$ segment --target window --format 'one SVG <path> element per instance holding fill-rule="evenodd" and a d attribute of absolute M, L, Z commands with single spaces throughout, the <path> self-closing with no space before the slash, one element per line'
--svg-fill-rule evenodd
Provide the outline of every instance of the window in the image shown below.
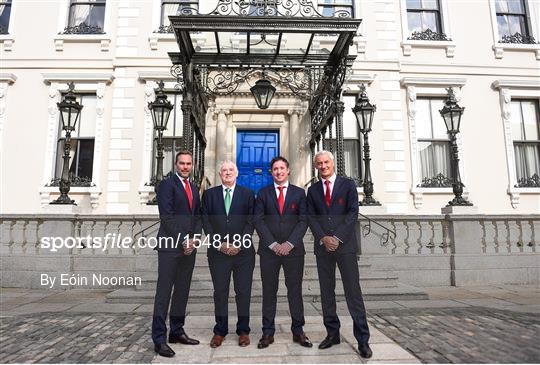
<path fill-rule="evenodd" d="M 333 17 L 343 17 L 354 18 L 354 11 L 353 0 L 319 0 L 318 5 L 318 12 L 324 16 Z"/>
<path fill-rule="evenodd" d="M 496 0 L 496 13 L 499 36 L 502 43 L 535 43 L 534 40 L 531 42 L 525 40 L 530 36 L 527 21 L 527 14 L 525 4 L 523 0 Z"/>
<path fill-rule="evenodd" d="M 9 24 L 11 9 L 11 0 L 0 0 L 0 34 L 8 34 Z"/>
<path fill-rule="evenodd" d="M 174 107 L 170 114 L 166 129 L 163 134 L 164 157 L 163 164 L 163 173 L 165 175 L 174 170 L 174 158 L 177 152 L 182 151 L 182 146 L 183 116 L 181 108 L 182 96 L 180 93 L 168 93 L 167 96 L 168 100 L 174 105 Z M 156 171 L 157 140 L 157 134 L 154 130 L 154 138 L 152 156 L 152 173 L 151 171 L 152 180 L 154 180 Z"/>
<path fill-rule="evenodd" d="M 67 34 L 103 34 L 105 9 L 105 0 L 71 0 L 70 4 L 68 25 L 63 33 Z"/>
<path fill-rule="evenodd" d="M 538 100 L 513 100 L 511 103 L 511 124 L 515 156 L 516 167 L 517 187 L 540 187 L 539 174 L 540 176 L 540 125 L 538 104 Z"/>
<path fill-rule="evenodd" d="M 190 14 L 198 14 L 199 1 L 182 0 L 178 1 L 162 0 L 161 13 L 161 26 L 166 27 L 170 26 L 170 22 L 168 17 L 171 15 Z"/>
<path fill-rule="evenodd" d="M 406 0 L 407 10 L 407 19 L 409 32 L 412 34 L 410 39 L 417 39 L 426 40 L 419 35 L 422 34 L 443 34 L 442 30 L 439 0 Z M 436 39 L 436 37 L 431 36 L 428 40 L 447 40 L 445 39 Z"/>
<path fill-rule="evenodd" d="M 72 186 L 91 186 L 94 157 L 95 132 L 97 99 L 95 94 L 78 94 L 77 101 L 83 105 L 83 109 L 81 110 L 80 119 L 71 135 L 70 164 L 69 169 L 70 179 L 72 182 Z M 55 175 L 55 179 L 51 185 L 57 184 L 62 174 L 64 147 L 65 133 L 62 128 L 62 124 L 59 120 L 59 126 Z"/>
<path fill-rule="evenodd" d="M 438 110 L 444 106 L 444 99 L 437 99 L 433 98 L 425 99 L 418 98 L 417 103 L 416 133 L 418 144 L 419 158 L 421 169 L 421 176 L 422 182 L 419 187 L 447 187 L 451 186 L 450 150 L 450 145 L 444 121 Z"/>

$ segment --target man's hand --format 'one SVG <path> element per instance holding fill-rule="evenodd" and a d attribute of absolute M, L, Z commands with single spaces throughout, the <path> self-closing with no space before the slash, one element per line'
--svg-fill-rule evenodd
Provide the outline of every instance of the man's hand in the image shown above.
<path fill-rule="evenodd" d="M 287 256 L 291 252 L 292 248 L 290 244 L 286 242 L 285 242 L 275 246 L 278 247 L 278 255 L 281 256 Z"/>
<path fill-rule="evenodd" d="M 276 255 L 281 256 L 281 250 L 280 246 L 282 245 L 278 244 L 275 244 L 273 248 L 272 249 L 272 250 Z"/>
<path fill-rule="evenodd" d="M 226 242 L 222 242 L 222 244 L 219 250 L 223 253 L 229 256 L 233 256 L 238 254 L 240 250 L 240 248 L 238 248 L 234 247 L 232 243 L 228 242 L 224 241 Z"/>
<path fill-rule="evenodd" d="M 196 249 L 194 240 L 190 239 L 186 240 L 185 240 L 183 244 L 184 250 L 184 254 L 187 255 L 191 255 L 192 252 Z"/>
<path fill-rule="evenodd" d="M 337 248 L 339 246 L 339 242 L 335 237 L 329 236 L 325 236 L 320 240 L 322 241 L 324 246 L 325 246 L 326 251 L 330 252 L 334 252 Z"/>

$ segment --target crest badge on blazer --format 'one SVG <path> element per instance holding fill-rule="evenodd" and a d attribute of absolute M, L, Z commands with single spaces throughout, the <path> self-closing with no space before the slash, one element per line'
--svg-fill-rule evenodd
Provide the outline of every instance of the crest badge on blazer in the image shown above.
<path fill-rule="evenodd" d="M 344 198 L 340 197 L 338 200 L 338 204 L 340 205 L 344 205 L 345 201 L 344 202 Z"/>
<path fill-rule="evenodd" d="M 295 203 L 291 203 L 290 208 L 292 210 L 296 210 L 297 207 Z"/>

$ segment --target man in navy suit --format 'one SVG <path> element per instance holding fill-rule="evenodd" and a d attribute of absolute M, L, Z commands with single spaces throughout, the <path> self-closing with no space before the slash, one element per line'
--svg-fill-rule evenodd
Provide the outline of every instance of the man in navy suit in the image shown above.
<path fill-rule="evenodd" d="M 192 154 L 188 151 L 180 151 L 176 156 L 175 165 L 176 173 L 160 183 L 157 196 L 160 219 L 160 226 L 157 237 L 158 241 L 158 278 L 157 282 L 152 325 L 152 338 L 156 351 L 160 356 L 171 357 L 176 354 L 166 343 L 167 328 L 166 319 L 173 287 L 172 301 L 169 319 L 170 323 L 169 342 L 191 345 L 198 345 L 199 341 L 188 337 L 183 329 L 186 313 L 186 308 L 195 261 L 196 253 L 193 240 L 189 237 L 202 232 L 202 226 L 200 212 L 200 201 L 197 187 L 190 181 L 189 176 L 192 170 Z"/>
<path fill-rule="evenodd" d="M 239 337 L 238 345 L 243 347 L 250 344 L 249 334 L 250 330 L 249 323 L 252 277 L 255 264 L 255 251 L 251 240 L 254 229 L 252 223 L 252 218 L 255 200 L 254 193 L 249 189 L 236 184 L 238 173 L 236 165 L 230 161 L 224 161 L 220 167 L 220 176 L 223 183 L 206 191 L 203 196 L 202 209 L 202 217 L 205 234 L 209 236 L 210 243 L 207 254 L 214 290 L 215 318 L 214 334 L 209 345 L 214 348 L 220 346 L 228 332 L 228 306 L 229 292 L 231 273 L 233 277 L 238 319 L 236 327 L 236 332 Z"/>
<path fill-rule="evenodd" d="M 321 301 L 325 326 L 327 331 L 327 337 L 320 343 L 319 348 L 324 349 L 340 343 L 340 322 L 336 312 L 335 286 L 336 282 L 335 271 L 337 265 L 340 271 L 347 305 L 353 321 L 353 332 L 358 344 L 358 349 L 361 356 L 368 359 L 373 355 L 369 345 L 369 330 L 359 280 L 359 272 L 357 260 L 357 249 L 356 228 L 358 212 L 358 197 L 355 183 L 349 179 L 337 176 L 334 171 L 334 157 L 330 151 L 320 151 L 314 157 L 314 163 L 321 176 L 321 180 L 310 187 L 307 196 L 307 205 L 309 226 L 314 236 L 315 246 L 314 250 L 316 257 L 321 295 Z"/>
<path fill-rule="evenodd" d="M 254 222 L 260 239 L 257 253 L 260 255 L 260 264 L 263 293 L 262 316 L 263 334 L 258 344 L 258 348 L 265 348 L 274 342 L 276 305 L 280 269 L 283 267 L 289 305 L 292 321 L 291 329 L 294 341 L 305 347 L 312 347 L 312 344 L 304 333 L 303 328 L 305 323 L 302 293 L 302 283 L 305 251 L 303 242 L 303 238 L 307 229 L 306 204 L 306 199 L 304 190 L 289 183 L 288 178 L 290 173 L 288 161 L 283 157 L 277 156 L 270 162 L 273 184 L 263 188 L 259 191 L 255 205 Z"/>

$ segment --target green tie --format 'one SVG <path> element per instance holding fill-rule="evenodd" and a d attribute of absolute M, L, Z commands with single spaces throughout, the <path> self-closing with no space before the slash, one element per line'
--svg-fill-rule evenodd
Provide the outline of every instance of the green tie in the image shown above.
<path fill-rule="evenodd" d="M 228 216 L 230 208 L 231 204 L 231 197 L 230 193 L 231 189 L 230 188 L 226 188 L 225 191 L 226 191 L 225 200 L 224 199 L 226 213 Z"/>

